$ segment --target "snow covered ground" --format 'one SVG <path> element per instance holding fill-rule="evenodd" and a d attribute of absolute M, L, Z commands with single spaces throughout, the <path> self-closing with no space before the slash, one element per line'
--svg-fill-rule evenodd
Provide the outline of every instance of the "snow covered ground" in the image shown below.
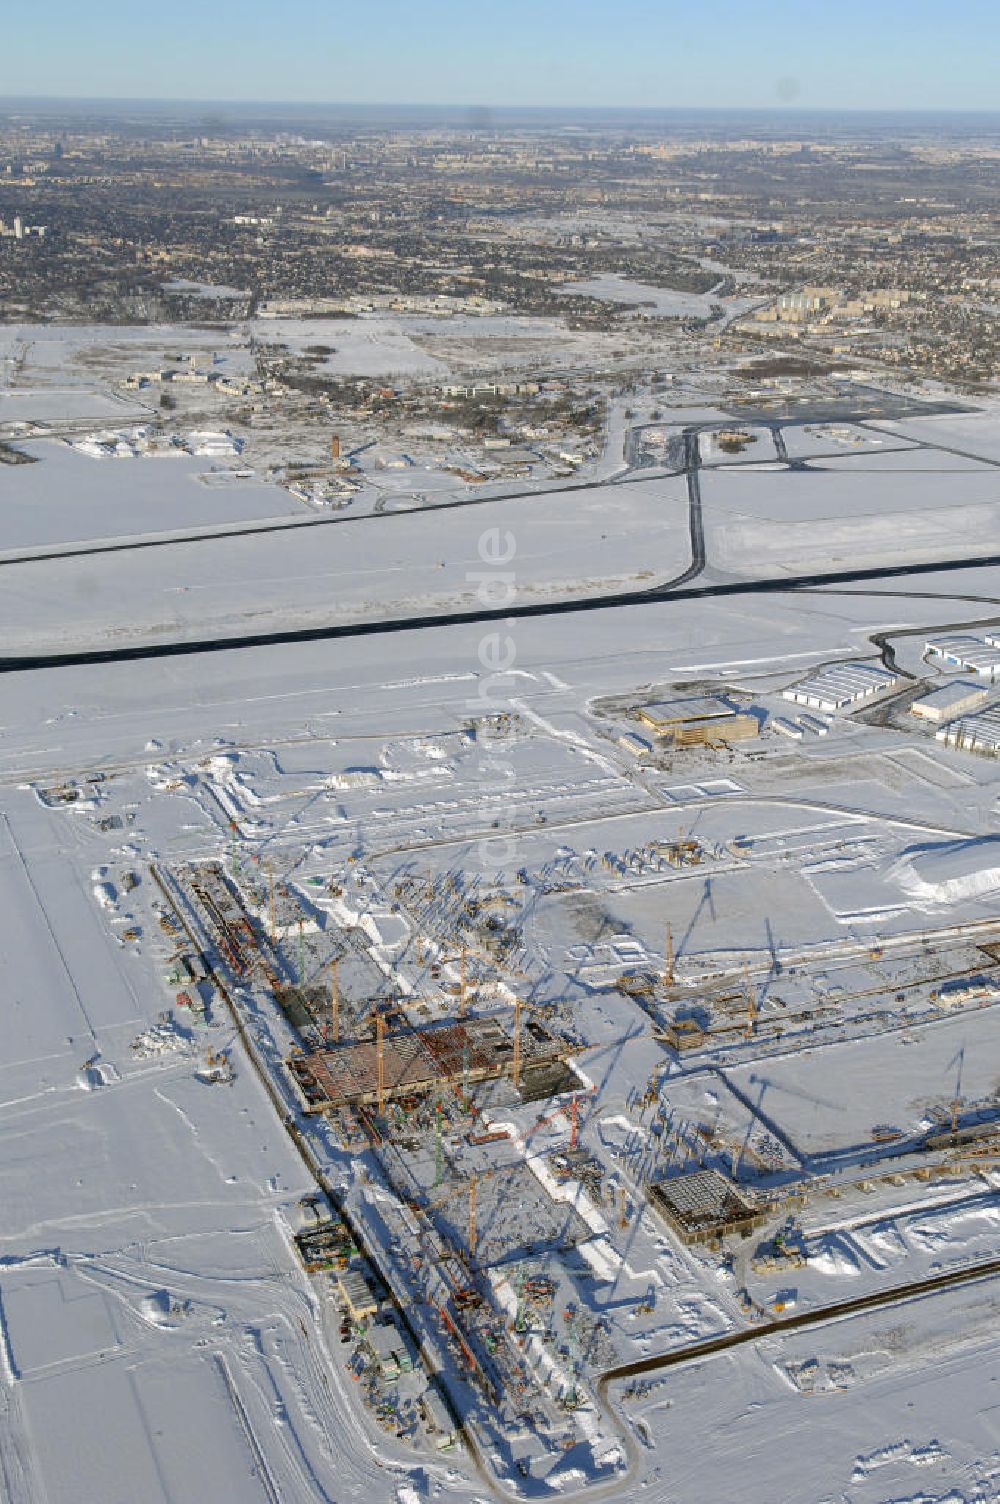
<path fill-rule="evenodd" d="M 416 512 L 313 529 L 287 529 L 261 538 L 233 535 L 133 553 L 56 559 L 9 566 L 0 607 L 0 632 L 8 651 L 88 642 L 94 645 L 231 634 L 258 629 L 377 618 L 429 611 L 474 609 L 488 593 L 492 603 L 560 599 L 594 590 L 637 590 L 682 572 L 689 558 L 684 482 L 665 480 L 583 494 L 544 493 L 447 512 Z M 138 465 L 154 466 L 154 478 L 200 500 L 201 487 L 192 485 L 193 463 L 146 460 L 111 469 L 111 480 L 124 487 Z M 508 531 L 514 539 L 513 582 L 488 578 L 498 570 L 484 562 L 482 549 L 506 553 Z M 235 510 L 251 503 L 288 502 L 284 492 L 240 483 L 235 489 Z M 105 532 L 113 503 L 105 496 L 96 528 Z M 97 486 L 90 461 L 79 459 L 87 486 Z"/>
<path fill-rule="evenodd" d="M 480 625 L 425 626 L 378 635 L 0 674 L 0 945 L 6 1021 L 0 1092 L 0 1468 L 12 1504 L 105 1499 L 469 1504 L 489 1498 L 745 1499 L 753 1504 L 992 1504 L 1000 1489 L 995 1261 L 997 1225 L 998 763 L 942 746 L 899 705 L 832 715 L 797 743 L 773 732 L 786 686 L 829 661 L 883 660 L 930 681 L 922 633 L 997 621 L 995 570 L 984 566 L 856 587 L 648 604 L 503 622 L 508 673 L 493 675 Z M 493 500 L 475 507 L 4 566 L 0 624 L 6 652 L 162 641 L 473 606 L 501 539 L 516 602 L 641 586 L 682 572 L 692 557 L 688 488 L 682 476 Z M 906 446 L 815 431 L 797 447 L 811 468 L 727 462 L 700 475 L 710 570 L 991 552 L 998 493 L 978 425 L 973 459 L 923 449 L 925 420 L 907 424 Z M 283 1059 L 316 1038 L 281 1007 L 264 969 L 241 975 L 190 882 L 212 864 L 280 981 L 308 984 L 295 1007 L 327 1009 L 332 959 L 343 959 L 343 1029 L 360 1039 L 386 993 L 411 1024 L 442 1024 L 464 997 L 472 1017 L 511 1031 L 516 998 L 566 1045 L 571 1073 L 533 1098 L 506 1078 L 440 1092 L 430 1109 L 389 1104 L 380 1129 L 304 1113 Z M 266 517 L 271 488 L 203 486 L 195 459 L 98 461 L 42 441 L 37 465 L 0 468 L 2 546 L 38 546 L 191 524 L 203 492 L 211 523 Z M 385 1398 L 423 1391 L 417 1370 L 375 1384 L 356 1329 L 342 1341 L 335 1273 L 307 1274 L 291 1245 L 318 1170 L 350 1217 L 476 1442 L 438 1451 L 441 1431 L 399 1435 Z M 726 1176 L 756 1213 L 747 1234 L 687 1244 L 656 1209 L 648 1188 L 708 1169 Z M 688 747 L 656 746 L 637 705 L 727 695 L 761 734 Z M 474 1386 L 454 1327 L 461 1322 L 483 1367 L 514 1382 L 494 1400 Z M 905 1296 L 905 1285 L 983 1266 L 981 1279 Z M 398 330 L 365 352 L 362 320 L 350 359 L 391 360 Z M 182 954 L 211 958 L 212 974 L 183 982 Z M 828 1308 L 855 1296 L 883 1303 L 832 1319 Z M 742 1344 L 688 1360 L 692 1344 L 738 1338 Z M 647 1359 L 671 1363 L 621 1380 L 606 1376 Z"/>
<path fill-rule="evenodd" d="M 751 306 L 754 300 L 746 297 L 722 298 L 712 290 L 703 294 L 683 292 L 676 289 L 658 287 L 613 274 L 571 282 L 558 289 L 562 293 L 603 299 L 611 302 L 637 305 L 635 316 L 639 318 L 709 318 L 715 306 L 722 304 L 728 318 L 737 316 Z"/>
<path fill-rule="evenodd" d="M 263 341 L 285 345 L 297 354 L 311 347 L 327 346 L 334 352 L 326 356 L 317 369 L 329 374 L 392 377 L 436 374 L 446 380 L 449 368 L 446 363 L 423 351 L 410 339 L 397 318 L 366 315 L 350 319 L 301 319 L 281 318 L 257 320 L 254 326 L 256 336 Z"/>
<path fill-rule="evenodd" d="M 0 434 L 8 436 L 27 431 L 36 426 L 58 425 L 67 422 L 87 421 L 113 424 L 126 422 L 130 418 L 148 416 L 148 410 L 143 404 L 100 391 L 89 391 L 84 388 L 48 386 L 31 389 L 0 389 Z"/>
<path fill-rule="evenodd" d="M 939 455 L 924 464 L 924 451 L 908 451 L 901 455 L 860 456 L 814 463 L 807 472 L 762 465 L 729 466 L 703 474 L 702 487 L 710 558 L 731 573 L 776 575 L 821 567 L 842 568 L 863 560 L 866 565 L 901 564 L 993 553 L 997 525 L 1000 520 L 1000 470 L 959 459 L 941 469 Z"/>
<path fill-rule="evenodd" d="M 180 453 L 140 457 L 133 462 L 93 459 L 56 440 L 19 443 L 18 448 L 35 458 L 36 464 L 0 467 L 0 546 L 3 552 L 88 541 L 106 540 L 303 514 L 303 507 L 278 487 L 228 474 L 219 464 Z"/>

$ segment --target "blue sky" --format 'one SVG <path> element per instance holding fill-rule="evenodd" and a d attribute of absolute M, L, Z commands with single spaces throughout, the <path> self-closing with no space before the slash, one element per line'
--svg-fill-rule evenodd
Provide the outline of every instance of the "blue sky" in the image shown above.
<path fill-rule="evenodd" d="M 130 0 L 10 0 L 0 35 L 0 95 L 24 95 L 544 106 L 764 107 L 1000 110 L 1000 0 L 686 0 L 355 0 L 169 0 L 153 7 Z"/>

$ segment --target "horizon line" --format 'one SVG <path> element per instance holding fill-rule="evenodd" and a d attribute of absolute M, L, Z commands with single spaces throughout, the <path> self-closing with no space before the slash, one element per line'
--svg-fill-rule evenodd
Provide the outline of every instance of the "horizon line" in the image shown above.
<path fill-rule="evenodd" d="M 156 96 L 49 94 L 0 94 L 0 105 L 66 104 L 136 106 L 178 105 L 251 106 L 306 111 L 328 109 L 399 110 L 441 110 L 475 112 L 531 112 L 551 115 L 578 113 L 646 115 L 669 114 L 756 114 L 791 116 L 795 114 L 901 116 L 979 116 L 1000 118 L 1000 107 L 920 106 L 813 105 L 798 103 L 679 105 L 590 104 L 578 103 L 563 105 L 465 101 L 311 100 L 218 96 Z"/>

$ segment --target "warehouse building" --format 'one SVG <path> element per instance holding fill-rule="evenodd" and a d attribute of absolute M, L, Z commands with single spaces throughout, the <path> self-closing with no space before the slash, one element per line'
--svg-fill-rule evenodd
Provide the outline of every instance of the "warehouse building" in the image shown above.
<path fill-rule="evenodd" d="M 901 682 L 901 676 L 881 666 L 858 662 L 845 662 L 827 666 L 781 692 L 784 699 L 821 711 L 834 711 L 855 708 Z"/>
<path fill-rule="evenodd" d="M 802 741 L 807 736 L 825 737 L 829 731 L 829 726 L 826 721 L 808 713 L 804 713 L 794 718 L 780 716 L 772 717 L 768 724 L 772 730 L 792 740 Z"/>
<path fill-rule="evenodd" d="M 803 741 L 805 733 L 804 728 L 797 720 L 791 720 L 785 717 L 773 717 L 769 723 L 772 730 L 793 740 Z"/>
<path fill-rule="evenodd" d="M 972 716 L 953 721 L 936 732 L 936 739 L 953 748 L 993 757 L 1000 756 L 1000 706 Z"/>
<path fill-rule="evenodd" d="M 910 708 L 913 715 L 940 725 L 961 716 L 969 714 L 979 709 L 988 697 L 989 689 L 967 681 L 959 680 L 940 685 L 913 702 Z"/>
<path fill-rule="evenodd" d="M 626 732 L 619 736 L 618 742 L 621 747 L 633 757 L 640 758 L 648 755 L 651 750 L 651 745 L 646 739 L 634 733 Z"/>
<path fill-rule="evenodd" d="M 981 637 L 970 634 L 948 634 L 928 639 L 925 644 L 925 657 L 937 659 L 965 671 L 970 671 L 992 684 L 1000 680 L 1000 646 L 997 641 L 998 635 L 995 630 L 991 636 Z"/>
<path fill-rule="evenodd" d="M 401 1329 L 394 1315 L 387 1325 L 372 1325 L 365 1334 L 365 1342 L 383 1378 L 391 1381 L 399 1378 L 401 1374 L 413 1372 L 419 1361 L 419 1355 L 413 1342 Z"/>

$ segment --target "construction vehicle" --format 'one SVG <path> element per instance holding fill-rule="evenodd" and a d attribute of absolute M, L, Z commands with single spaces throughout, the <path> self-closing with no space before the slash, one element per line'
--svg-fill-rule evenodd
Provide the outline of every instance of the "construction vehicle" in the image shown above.
<path fill-rule="evenodd" d="M 215 1051 L 210 1047 L 206 1053 L 204 1066 L 196 1073 L 200 1079 L 208 1084 L 232 1084 L 235 1079 L 235 1072 L 226 1051 Z"/>

